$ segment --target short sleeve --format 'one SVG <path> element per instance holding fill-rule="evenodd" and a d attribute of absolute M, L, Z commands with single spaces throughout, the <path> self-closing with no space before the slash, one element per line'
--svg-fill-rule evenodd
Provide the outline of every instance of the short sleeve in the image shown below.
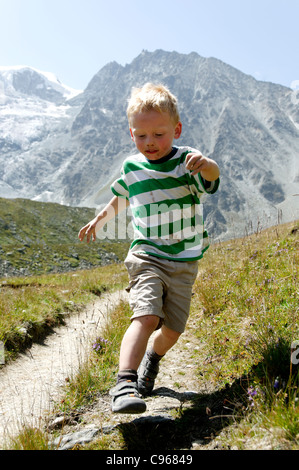
<path fill-rule="evenodd" d="M 128 187 L 124 179 L 125 172 L 124 174 L 123 168 L 121 172 L 121 177 L 113 182 L 111 186 L 111 190 L 115 196 L 121 197 L 124 198 L 129 199 L 129 194 Z"/>
<path fill-rule="evenodd" d="M 214 194 L 218 189 L 220 183 L 220 179 L 218 178 L 217 180 L 213 181 L 208 181 L 203 178 L 199 172 L 198 174 L 194 175 L 189 175 L 190 180 L 189 181 L 189 185 L 192 193 L 196 193 L 199 196 L 204 193 L 210 194 Z"/>
<path fill-rule="evenodd" d="M 201 181 L 202 179 L 202 184 L 206 193 L 211 194 L 213 194 L 218 190 L 220 182 L 220 178 L 216 178 L 218 179 L 214 181 L 209 181 L 205 180 L 200 174 Z"/>

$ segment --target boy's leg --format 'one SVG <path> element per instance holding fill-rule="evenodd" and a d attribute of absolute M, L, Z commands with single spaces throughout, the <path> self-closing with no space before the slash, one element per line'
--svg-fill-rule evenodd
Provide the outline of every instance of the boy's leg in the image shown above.
<path fill-rule="evenodd" d="M 144 356 L 138 371 L 138 389 L 141 394 L 145 396 L 150 394 L 154 387 L 155 380 L 159 371 L 159 363 L 162 358 L 167 352 L 178 340 L 181 334 L 175 331 L 170 329 L 164 325 L 156 332 L 152 347 Z"/>
<path fill-rule="evenodd" d="M 173 330 L 172 330 L 164 325 L 162 325 L 161 329 L 157 331 L 156 336 L 155 334 L 153 345 L 153 349 L 158 355 L 162 356 L 166 354 L 168 350 L 172 348 L 176 343 L 181 335 L 182 334 Z"/>
<path fill-rule="evenodd" d="M 123 337 L 120 353 L 119 371 L 117 381 L 117 385 L 112 389 L 110 393 L 113 397 L 112 402 L 112 411 L 120 413 L 143 413 L 146 409 L 146 404 L 139 396 L 137 388 L 137 369 L 145 352 L 148 340 L 150 336 L 156 328 L 159 322 L 159 318 L 155 316 L 145 316 L 134 319 Z"/>
<path fill-rule="evenodd" d="M 159 324 L 159 317 L 150 315 L 144 316 L 133 319 L 123 338 L 120 351 L 119 371 L 129 369 L 137 370 L 146 350 L 147 345 L 149 338 Z"/>

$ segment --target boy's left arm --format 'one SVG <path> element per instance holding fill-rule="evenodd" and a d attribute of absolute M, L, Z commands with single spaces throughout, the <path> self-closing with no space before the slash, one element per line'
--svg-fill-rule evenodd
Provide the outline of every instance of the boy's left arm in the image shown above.
<path fill-rule="evenodd" d="M 220 171 L 218 166 L 216 162 L 209 158 L 204 156 L 199 152 L 193 152 L 186 155 L 186 168 L 191 171 L 191 175 L 193 176 L 200 173 L 203 178 L 207 181 L 214 181 L 218 179 L 220 175 Z"/>

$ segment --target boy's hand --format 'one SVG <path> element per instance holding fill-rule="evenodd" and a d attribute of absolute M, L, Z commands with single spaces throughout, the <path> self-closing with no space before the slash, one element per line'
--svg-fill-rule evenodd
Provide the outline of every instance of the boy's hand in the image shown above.
<path fill-rule="evenodd" d="M 95 229 L 97 224 L 97 220 L 95 219 L 94 219 L 81 229 L 78 235 L 80 241 L 83 241 L 86 235 L 86 239 L 87 243 L 89 243 L 91 238 L 93 242 L 94 241 L 96 240 L 96 234 Z"/>
<path fill-rule="evenodd" d="M 191 171 L 191 175 L 193 176 L 199 173 L 208 181 L 212 181 L 216 180 L 219 176 L 219 170 L 218 166 L 215 161 L 207 157 L 205 157 L 199 152 L 195 152 L 187 154 L 186 159 L 186 169 Z"/>
<path fill-rule="evenodd" d="M 187 154 L 186 159 L 186 168 L 191 171 L 191 175 L 193 175 L 193 176 L 197 174 L 207 167 L 208 163 L 208 159 L 205 157 L 199 152 L 197 153 L 191 153 Z"/>
<path fill-rule="evenodd" d="M 105 207 L 97 216 L 81 229 L 78 235 L 80 241 L 84 241 L 85 235 L 87 238 L 87 243 L 89 243 L 91 239 L 94 241 L 96 240 L 96 227 L 98 231 L 108 222 L 112 219 L 120 212 L 126 208 L 129 203 L 127 199 L 120 198 L 114 195 L 110 201 Z"/>

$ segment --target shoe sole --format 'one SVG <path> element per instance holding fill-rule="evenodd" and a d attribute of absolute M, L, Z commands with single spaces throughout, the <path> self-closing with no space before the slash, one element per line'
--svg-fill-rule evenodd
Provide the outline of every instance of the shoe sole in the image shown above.
<path fill-rule="evenodd" d="M 112 410 L 114 413 L 131 414 L 138 414 L 142 413 L 146 411 L 146 404 L 142 399 L 132 398 L 125 398 L 125 397 L 121 399 L 115 400 L 116 402 L 112 401 Z"/>

